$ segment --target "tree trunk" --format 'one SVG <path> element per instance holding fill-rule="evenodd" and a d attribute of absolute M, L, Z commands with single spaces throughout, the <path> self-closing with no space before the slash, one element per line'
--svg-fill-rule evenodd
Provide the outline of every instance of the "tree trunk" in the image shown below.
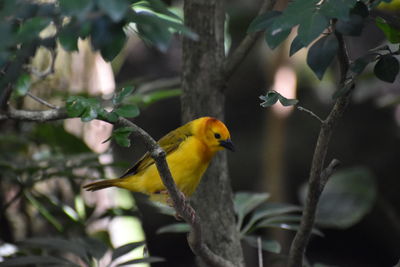
<path fill-rule="evenodd" d="M 184 122 L 203 116 L 212 116 L 222 120 L 224 119 L 225 100 L 223 90 L 225 83 L 223 76 L 224 48 L 224 22 L 225 18 L 224 1 L 218 0 L 185 0 L 184 4 L 185 24 L 199 35 L 199 40 L 195 41 L 184 38 L 183 43 L 183 75 L 182 79 L 183 93 L 181 97 L 182 117 Z M 244 261 L 238 233 L 235 226 L 235 218 L 233 208 L 233 197 L 228 172 L 226 151 L 217 155 L 213 160 L 204 176 L 200 185 L 192 200 L 196 213 L 201 218 L 204 238 L 206 243 L 213 252 L 225 258 L 238 266 L 242 266 Z"/>

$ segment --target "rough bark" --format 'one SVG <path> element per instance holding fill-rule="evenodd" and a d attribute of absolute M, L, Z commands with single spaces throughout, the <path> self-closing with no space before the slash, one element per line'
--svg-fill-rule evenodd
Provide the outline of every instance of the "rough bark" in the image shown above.
<path fill-rule="evenodd" d="M 203 116 L 211 116 L 224 120 L 224 98 L 223 89 L 225 85 L 225 80 L 223 74 L 224 58 L 224 21 L 225 17 L 223 0 L 185 0 L 184 5 L 185 23 L 199 35 L 199 41 L 194 41 L 187 39 L 183 40 L 183 75 L 182 79 L 183 93 L 181 97 L 182 117 L 184 122 Z M 224 152 L 218 154 L 210 165 L 193 199 L 196 215 L 202 219 L 203 237 L 205 242 L 213 252 L 232 262 L 237 266 L 243 266 L 243 257 L 238 233 L 235 227 L 235 218 L 233 208 L 233 197 L 227 167 L 227 156 Z"/>

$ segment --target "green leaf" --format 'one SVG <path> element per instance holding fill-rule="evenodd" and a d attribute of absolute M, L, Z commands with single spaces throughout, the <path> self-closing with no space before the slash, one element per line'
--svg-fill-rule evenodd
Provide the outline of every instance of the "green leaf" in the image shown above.
<path fill-rule="evenodd" d="M 359 222 L 372 208 L 375 202 L 377 193 L 377 189 L 374 176 L 367 168 L 361 167 L 356 167 L 339 171 L 330 177 L 321 196 L 318 206 L 316 217 L 317 224 L 322 227 L 337 228 L 344 229 L 352 226 Z M 302 195 L 305 196 L 305 188 Z"/>
<path fill-rule="evenodd" d="M 349 18 L 345 19 L 341 19 L 337 21 L 336 26 L 336 30 L 341 33 L 345 35 L 355 36 L 359 36 L 362 32 L 362 30 L 364 26 L 364 21 L 362 17 L 358 15 L 354 14 L 351 14 Z"/>
<path fill-rule="evenodd" d="M 275 240 L 269 240 L 261 239 L 261 246 L 262 250 L 267 251 L 273 253 L 279 254 L 281 251 L 281 246 L 279 242 Z M 242 239 L 251 246 L 255 248 L 257 248 L 259 247 L 257 239 L 260 237 L 252 236 L 246 236 Z"/>
<path fill-rule="evenodd" d="M 17 256 L 19 257 L 11 258 L 7 258 L 0 264 L 2 267 L 21 266 L 29 266 L 33 264 L 42 266 L 46 265 L 51 266 L 79 266 L 63 259 L 58 258 L 51 256 Z"/>
<path fill-rule="evenodd" d="M 357 0 L 324 0 L 320 8 L 320 12 L 329 18 L 346 19 L 350 16 L 350 11 L 354 6 L 357 2 Z"/>
<path fill-rule="evenodd" d="M 100 50 L 102 56 L 106 61 L 110 61 L 118 55 L 122 49 L 124 45 L 126 40 L 126 36 L 123 29 L 124 23 L 114 23 L 109 17 L 105 16 L 101 16 L 94 20 L 92 24 L 91 37 L 91 43 L 94 50 Z"/>
<path fill-rule="evenodd" d="M 39 143 L 44 143 L 49 146 L 63 153 L 67 154 L 87 153 L 91 152 L 90 148 L 79 138 L 72 134 L 66 131 L 62 125 L 58 124 L 37 124 L 31 134 L 35 141 Z M 59 141 L 62 140 L 62 142 Z"/>
<path fill-rule="evenodd" d="M 131 134 L 134 130 L 134 128 L 132 127 L 121 127 L 116 129 L 112 132 L 114 133 L 121 134 L 128 134 L 126 133 Z"/>
<path fill-rule="evenodd" d="M 39 212 L 46 220 L 54 226 L 57 230 L 61 232 L 63 230 L 63 226 L 62 225 L 48 210 L 27 191 L 23 191 L 25 196 L 30 202 Z"/>
<path fill-rule="evenodd" d="M 130 118 L 136 117 L 138 116 L 140 112 L 139 108 L 135 105 L 125 105 L 116 109 L 115 112 L 116 113 L 120 116 Z"/>
<path fill-rule="evenodd" d="M 108 249 L 108 248 L 103 242 L 96 238 L 86 237 L 81 238 L 77 239 L 77 242 L 81 244 L 84 248 L 86 252 L 89 255 L 94 258 L 98 260 L 100 260 L 104 256 Z"/>
<path fill-rule="evenodd" d="M 112 254 L 112 258 L 111 261 L 114 261 L 115 259 L 124 255 L 141 246 L 145 245 L 146 243 L 145 241 L 142 241 L 138 242 L 134 242 L 123 245 L 113 250 Z"/>
<path fill-rule="evenodd" d="M 390 43 L 395 43 L 393 44 L 400 43 L 400 31 L 386 22 L 387 21 L 380 17 L 377 17 L 375 21 L 376 25 L 382 30 L 385 35 L 385 36 Z"/>
<path fill-rule="evenodd" d="M 90 261 L 87 255 L 85 248 L 77 242 L 72 241 L 60 238 L 48 237 L 43 238 L 39 237 L 27 239 L 21 242 L 21 246 L 27 247 L 40 248 L 56 251 L 63 252 L 70 252 L 81 258 L 84 262 L 89 263 Z"/>
<path fill-rule="evenodd" d="M 66 106 L 67 112 L 69 117 L 78 117 L 84 112 L 86 107 L 83 102 L 82 102 L 80 97 L 74 96 L 70 96 L 66 101 Z"/>
<path fill-rule="evenodd" d="M 261 15 L 257 16 L 250 24 L 247 30 L 247 33 L 250 33 L 259 31 L 267 29 L 272 23 L 274 18 L 282 14 L 282 12 L 274 10 Z"/>
<path fill-rule="evenodd" d="M 239 231 L 241 227 L 243 222 L 244 218 L 258 206 L 264 202 L 269 198 L 269 194 L 267 193 L 257 193 L 243 192 L 239 192 L 235 194 L 234 199 L 234 208 L 235 212 L 238 217 L 237 227 Z"/>
<path fill-rule="evenodd" d="M 178 96 L 182 94 L 182 90 L 180 89 L 164 89 L 159 91 L 143 94 L 138 93 L 133 96 L 129 97 L 128 101 L 126 102 L 132 103 L 138 105 L 144 105 L 146 106 L 154 103 L 161 100 Z"/>
<path fill-rule="evenodd" d="M 296 105 L 299 101 L 296 99 L 288 99 L 283 96 L 282 95 L 278 93 L 278 98 L 280 103 L 284 106 L 289 106 Z"/>
<path fill-rule="evenodd" d="M 321 2 L 317 0 L 296 0 L 289 3 L 287 7 L 284 11 L 282 15 L 274 21 L 274 26 L 273 24 L 274 31 L 283 31 L 291 28 L 308 20 L 313 14 L 316 10 L 318 2 Z"/>
<path fill-rule="evenodd" d="M 130 134 L 135 130 L 131 127 L 122 127 L 113 131 L 112 137 L 120 146 L 129 147 L 131 143 L 129 138 Z"/>
<path fill-rule="evenodd" d="M 153 257 L 148 257 L 144 258 L 131 260 L 117 265 L 116 267 L 130 265 L 142 263 L 152 263 L 165 261 L 165 259 L 160 257 L 155 257 L 151 256 Z"/>
<path fill-rule="evenodd" d="M 351 14 L 355 14 L 361 16 L 363 18 L 367 18 L 369 15 L 369 10 L 365 3 L 364 3 L 361 1 L 357 1 L 356 5 L 353 8 L 350 12 Z"/>
<path fill-rule="evenodd" d="M 293 39 L 293 40 L 291 44 L 290 49 L 289 56 L 291 56 L 298 52 L 301 49 L 305 47 L 305 46 L 301 41 L 298 35 Z"/>
<path fill-rule="evenodd" d="M 88 0 L 58 0 L 60 7 L 62 13 L 69 16 L 82 16 L 92 8 L 93 2 L 94 1 Z"/>
<path fill-rule="evenodd" d="M 266 95 L 264 96 L 259 96 L 260 99 L 265 102 L 263 102 L 259 104 L 263 107 L 268 107 L 273 105 L 277 102 L 279 98 L 279 94 L 275 91 L 268 91 Z"/>
<path fill-rule="evenodd" d="M 134 20 L 138 32 L 141 38 L 155 46 L 158 49 L 164 53 L 168 48 L 170 41 L 172 37 L 172 32 L 168 28 L 165 22 L 166 20 L 160 18 L 156 15 L 148 12 L 140 12 L 135 15 Z"/>
<path fill-rule="evenodd" d="M 329 66 L 335 57 L 338 50 L 338 42 L 334 34 L 329 35 L 321 38 L 310 47 L 307 57 L 307 64 L 313 71 L 320 80 L 323 76 L 326 70 Z"/>
<path fill-rule="evenodd" d="M 356 74 L 361 74 L 364 70 L 368 64 L 374 61 L 378 58 L 378 54 L 376 53 L 372 53 L 374 54 L 368 54 L 355 60 L 355 61 L 350 64 L 350 70 Z"/>
<path fill-rule="evenodd" d="M 264 101 L 260 105 L 263 107 L 268 107 L 273 105 L 279 100 L 283 106 L 288 106 L 295 105 L 299 102 L 298 101 L 297 99 L 288 99 L 283 96 L 277 92 L 275 91 L 270 91 L 264 96 L 260 96 L 259 98 Z"/>
<path fill-rule="evenodd" d="M 124 15 L 126 14 L 130 7 L 130 2 L 127 0 L 111 0 L 113 1 L 107 0 L 99 0 L 98 3 L 99 7 L 108 15 L 109 15 L 114 22 L 118 22 L 123 19 Z"/>
<path fill-rule="evenodd" d="M 25 21 L 20 27 L 16 37 L 19 42 L 26 42 L 39 37 L 39 33 L 46 27 L 48 26 L 51 21 L 49 18 L 41 17 L 35 17 Z"/>
<path fill-rule="evenodd" d="M 265 35 L 265 39 L 268 45 L 271 49 L 275 49 L 278 46 L 288 37 L 291 32 L 291 28 L 287 29 L 283 29 L 280 27 L 275 27 L 275 23 L 273 23 L 273 25 L 266 30 Z"/>
<path fill-rule="evenodd" d="M 265 224 L 278 223 L 299 223 L 301 220 L 301 215 L 287 215 L 283 216 L 276 216 L 262 220 L 259 224 L 261 225 Z"/>
<path fill-rule="evenodd" d="M 66 106 L 67 112 L 70 117 L 80 117 L 83 122 L 87 122 L 97 118 L 97 117 L 99 113 L 103 113 L 102 109 L 98 100 L 94 98 L 88 98 L 77 96 L 71 96 L 67 99 L 66 104 Z"/>
<path fill-rule="evenodd" d="M 397 74 L 398 76 L 400 65 L 399 67 L 399 62 L 394 56 L 390 55 L 385 55 L 380 58 L 376 64 L 374 68 L 374 73 L 380 80 L 392 83 L 395 81 Z"/>
<path fill-rule="evenodd" d="M 134 88 L 133 86 L 129 86 L 121 89 L 121 91 L 115 94 L 112 100 L 113 104 L 116 105 L 121 104 L 125 97 L 126 97 L 133 93 Z"/>
<path fill-rule="evenodd" d="M 265 223 L 257 225 L 257 227 L 264 228 L 275 228 L 287 230 L 296 231 L 296 232 L 298 231 L 300 227 L 298 224 L 284 223 L 279 222 L 277 223 Z M 313 234 L 323 237 L 324 235 L 321 231 L 316 228 L 313 228 L 312 231 Z"/>
<path fill-rule="evenodd" d="M 264 203 L 255 209 L 255 210 L 252 214 L 246 225 L 242 228 L 241 233 L 246 233 L 252 229 L 256 222 L 257 222 L 263 219 L 270 217 L 293 212 L 298 212 L 302 210 L 301 207 L 284 203 Z"/>
<path fill-rule="evenodd" d="M 109 42 L 101 47 L 100 50 L 102 57 L 107 61 L 111 61 L 120 53 L 126 42 L 126 36 L 123 30 L 122 24 L 116 28 L 110 34 L 109 38 L 111 38 Z"/>
<path fill-rule="evenodd" d="M 306 46 L 316 39 L 328 26 L 329 25 L 329 21 L 325 16 L 318 12 L 314 12 L 311 16 L 301 22 L 298 29 L 298 37 L 303 45 Z"/>
<path fill-rule="evenodd" d="M 58 39 L 60 43 L 65 50 L 70 52 L 74 51 L 78 51 L 78 42 L 79 34 L 77 27 L 71 22 L 70 22 L 61 29 L 58 35 Z"/>
<path fill-rule="evenodd" d="M 190 230 L 190 226 L 186 223 L 175 223 L 173 224 L 167 225 L 160 228 L 156 231 L 157 234 L 170 233 L 188 233 Z"/>
<path fill-rule="evenodd" d="M 85 110 L 80 117 L 81 117 L 82 122 L 88 122 L 96 118 L 98 114 L 96 108 L 90 107 L 91 106 L 87 107 L 86 106 Z"/>
<path fill-rule="evenodd" d="M 107 120 L 108 121 L 113 123 L 117 122 L 119 118 L 118 114 L 113 111 L 109 112 L 105 110 L 101 110 L 99 113 L 100 118 L 103 119 Z"/>
<path fill-rule="evenodd" d="M 29 90 L 31 85 L 31 78 L 29 74 L 25 73 L 23 73 L 18 79 L 15 86 L 15 91 L 18 97 L 19 96 L 25 96 Z"/>

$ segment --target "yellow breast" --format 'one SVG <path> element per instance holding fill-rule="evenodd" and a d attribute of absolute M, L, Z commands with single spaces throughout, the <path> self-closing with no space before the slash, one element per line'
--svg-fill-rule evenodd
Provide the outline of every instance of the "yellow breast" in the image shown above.
<path fill-rule="evenodd" d="M 202 176 L 207 168 L 214 153 L 208 151 L 207 147 L 195 137 L 191 136 L 181 143 L 178 149 L 167 155 L 166 159 L 175 182 L 180 191 L 181 191 L 187 196 L 191 196 L 194 192 L 199 183 Z M 123 187 L 132 191 L 140 192 L 151 195 L 158 194 L 166 189 L 165 188 L 157 171 L 155 163 L 143 172 L 129 177 L 124 178 L 124 182 Z M 153 200 L 163 201 L 163 197 L 156 197 L 152 196 Z"/>

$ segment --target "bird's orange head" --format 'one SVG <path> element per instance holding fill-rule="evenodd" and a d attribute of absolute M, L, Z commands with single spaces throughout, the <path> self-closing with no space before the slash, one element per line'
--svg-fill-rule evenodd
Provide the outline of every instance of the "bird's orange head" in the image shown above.
<path fill-rule="evenodd" d="M 234 151 L 234 146 L 231 140 L 229 131 L 223 122 L 215 118 L 209 117 L 203 117 L 194 121 L 195 127 L 194 134 L 200 139 L 208 146 L 210 150 L 215 151 L 221 150 L 225 148 Z"/>

